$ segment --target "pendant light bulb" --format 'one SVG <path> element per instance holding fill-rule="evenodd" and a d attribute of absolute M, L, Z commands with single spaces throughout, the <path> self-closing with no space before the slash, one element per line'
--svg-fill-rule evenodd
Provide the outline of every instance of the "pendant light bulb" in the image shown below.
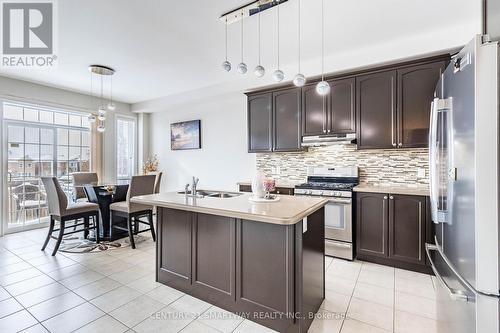
<path fill-rule="evenodd" d="M 116 104 L 115 106 L 114 102 L 109 102 L 107 106 L 108 110 L 113 111 L 116 109 Z"/>
<path fill-rule="evenodd" d="M 237 69 L 238 73 L 242 74 L 246 74 L 247 72 L 247 66 L 244 62 L 238 64 Z"/>
<path fill-rule="evenodd" d="M 319 82 L 316 86 L 316 91 L 319 95 L 324 96 L 329 94 L 330 92 L 330 87 L 329 83 L 324 80 L 324 0 L 322 0 L 322 13 L 321 11 L 322 19 L 322 81 Z"/>
<path fill-rule="evenodd" d="M 231 67 L 231 63 L 228 60 L 227 53 L 228 55 L 228 29 L 227 22 L 227 18 L 226 16 L 225 23 L 225 60 L 222 64 L 222 66 L 223 70 L 227 72 L 231 71 L 232 65 Z"/>
<path fill-rule="evenodd" d="M 259 78 L 263 77 L 265 74 L 265 70 L 263 66 L 259 65 L 257 66 L 256 66 L 254 70 L 254 74 Z"/>
<path fill-rule="evenodd" d="M 97 130 L 98 132 L 103 133 L 105 130 L 105 126 L 102 124 L 100 124 L 97 128 Z"/>
<path fill-rule="evenodd" d="M 284 77 L 284 74 L 282 70 L 278 69 L 276 70 L 275 70 L 273 74 L 273 78 L 276 82 L 280 82 L 283 81 Z"/>
<path fill-rule="evenodd" d="M 243 31 L 243 25 L 244 15 L 242 10 L 241 15 L 241 64 L 240 62 L 237 66 L 237 69 L 238 73 L 242 74 L 242 75 L 247 73 L 247 65 L 244 63 L 243 58 L 243 49 L 244 43 L 243 36 L 244 38 Z"/>
<path fill-rule="evenodd" d="M 319 95 L 324 96 L 329 94 L 330 92 L 330 87 L 329 83 L 325 81 L 320 81 L 316 86 L 316 91 Z"/>
<path fill-rule="evenodd" d="M 280 82 L 283 81 L 284 77 L 285 77 L 283 72 L 280 68 L 280 12 L 279 5 L 280 7 L 280 3 L 278 0 L 277 9 L 277 47 L 278 45 L 277 52 L 277 68 L 274 72 L 273 74 L 273 78 L 276 82 Z"/>
<path fill-rule="evenodd" d="M 306 77 L 302 74 L 298 73 L 300 74 L 296 74 L 293 80 L 293 84 L 298 87 L 301 87 L 305 85 L 306 81 Z"/>

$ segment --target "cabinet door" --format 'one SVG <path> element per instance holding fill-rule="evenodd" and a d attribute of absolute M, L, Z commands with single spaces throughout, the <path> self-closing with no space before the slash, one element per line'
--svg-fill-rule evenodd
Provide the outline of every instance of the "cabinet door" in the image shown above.
<path fill-rule="evenodd" d="M 304 136 L 311 135 L 325 135 L 327 124 L 326 125 L 328 104 L 327 97 L 320 96 L 316 91 L 316 84 L 311 84 L 303 87 L 302 92 L 302 131 Z"/>
<path fill-rule="evenodd" d="M 396 71 L 386 71 L 384 72 L 374 73 L 360 76 L 356 78 L 356 110 L 358 149 L 381 148 L 391 148 L 396 146 L 396 97 L 395 99 L 396 89 L 395 83 L 396 79 Z"/>
<path fill-rule="evenodd" d="M 355 119 L 355 78 L 349 78 L 345 79 L 330 81 L 331 89 L 328 118 L 328 125 L 327 134 L 337 134 L 354 133 L 356 132 Z"/>
<path fill-rule="evenodd" d="M 388 243 L 387 241 L 388 233 L 387 229 L 388 225 L 388 195 L 376 193 L 356 193 L 357 199 L 357 217 L 356 215 L 357 225 L 356 237 L 357 243 L 357 254 L 362 255 L 381 257 L 388 257 Z"/>
<path fill-rule="evenodd" d="M 398 110 L 398 147 L 402 148 L 419 147 L 428 147 L 428 140 L 430 113 L 431 103 L 434 97 L 434 92 L 441 73 L 444 69 L 445 65 L 445 61 L 418 65 L 404 68 L 397 71 Z"/>
<path fill-rule="evenodd" d="M 272 150 L 272 93 L 266 93 L 264 94 L 254 95 L 248 97 L 248 152 L 266 152 Z"/>
<path fill-rule="evenodd" d="M 279 91 L 273 93 L 274 134 L 273 137 L 273 151 L 295 151 L 302 150 L 301 143 L 301 90 L 299 87 L 290 89 Z"/>
<path fill-rule="evenodd" d="M 425 265 L 425 252 L 426 222 L 426 197 L 407 195 L 390 195 L 389 200 L 389 258 L 417 264 Z"/>

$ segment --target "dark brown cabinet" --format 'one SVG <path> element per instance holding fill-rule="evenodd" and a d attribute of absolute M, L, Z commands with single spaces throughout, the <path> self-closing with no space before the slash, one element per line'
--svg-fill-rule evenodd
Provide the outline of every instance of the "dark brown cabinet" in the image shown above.
<path fill-rule="evenodd" d="M 298 151 L 302 150 L 301 143 L 301 92 L 300 88 L 292 88 L 272 92 L 248 96 L 248 152 L 293 151 Z"/>
<path fill-rule="evenodd" d="M 396 135 L 395 131 L 396 125 L 396 70 L 391 70 L 382 72 L 368 74 L 360 76 L 356 78 L 356 106 L 357 128 L 357 137 L 358 149 L 387 148 L 391 148 L 396 147 Z"/>
<path fill-rule="evenodd" d="M 294 188 L 290 187 L 276 187 L 275 191 L 271 192 L 273 194 L 292 195 L 294 195 Z M 238 187 L 240 192 L 252 192 L 252 188 L 251 185 L 240 184 Z"/>
<path fill-rule="evenodd" d="M 316 89 L 316 84 L 307 85 L 302 90 L 302 118 L 303 116 L 302 129 L 303 135 L 328 135 L 352 133 L 356 132 L 355 115 L 355 78 L 342 79 L 329 81 L 331 91 L 329 95 L 324 97 L 317 94 Z"/>
<path fill-rule="evenodd" d="M 356 193 L 356 243 L 357 255 L 358 259 L 370 261 L 402 268 L 424 272 L 429 272 L 426 266 L 425 243 L 430 241 L 431 222 L 428 216 L 428 209 L 427 198 L 421 196 L 373 193 L 361 193 Z"/>
<path fill-rule="evenodd" d="M 397 80 L 398 112 L 397 116 L 398 120 L 398 148 L 428 147 L 428 139 L 430 112 L 430 104 L 434 97 L 435 88 L 441 74 L 445 68 L 445 61 L 433 62 L 435 63 L 424 64 L 402 68 L 397 71 Z"/>

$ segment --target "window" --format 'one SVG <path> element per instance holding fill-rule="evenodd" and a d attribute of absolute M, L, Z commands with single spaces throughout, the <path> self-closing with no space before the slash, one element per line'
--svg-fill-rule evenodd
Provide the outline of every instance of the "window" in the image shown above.
<path fill-rule="evenodd" d="M 76 171 L 90 171 L 90 127 L 87 121 L 87 115 L 73 113 L 57 110 L 39 109 L 35 107 L 4 103 L 3 108 L 4 129 L 7 137 L 5 144 L 7 153 L 7 174 L 8 210 L 7 229 L 24 228 L 47 221 L 47 208 L 46 195 L 40 177 L 56 175 L 69 199 L 73 201 L 73 189 L 70 174 Z"/>
<path fill-rule="evenodd" d="M 127 183 L 135 172 L 135 120 L 118 116 L 116 123 L 116 144 L 117 160 L 116 164 L 117 170 L 117 179 L 118 183 Z"/>

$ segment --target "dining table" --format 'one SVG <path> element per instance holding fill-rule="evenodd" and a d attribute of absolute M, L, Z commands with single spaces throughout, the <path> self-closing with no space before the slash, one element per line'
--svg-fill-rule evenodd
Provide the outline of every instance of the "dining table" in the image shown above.
<path fill-rule="evenodd" d="M 101 240 L 112 241 L 128 236 L 128 232 L 113 228 L 113 225 L 124 227 L 126 228 L 127 221 L 126 218 L 116 216 L 112 217 L 110 207 L 112 203 L 126 200 L 127 193 L 129 185 L 127 184 L 87 184 L 82 186 L 86 194 L 88 201 L 99 205 L 100 214 L 99 227 L 99 236 Z"/>

